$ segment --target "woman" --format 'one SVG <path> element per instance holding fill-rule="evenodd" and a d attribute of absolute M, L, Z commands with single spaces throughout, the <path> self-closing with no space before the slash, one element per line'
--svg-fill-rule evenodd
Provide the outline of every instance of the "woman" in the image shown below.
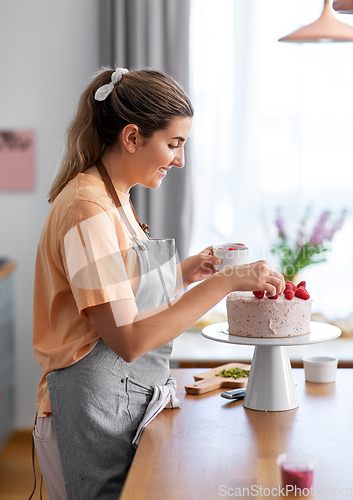
<path fill-rule="evenodd" d="M 188 98 L 178 84 L 166 74 L 148 69 L 129 72 L 119 68 L 103 70 L 94 78 L 81 97 L 77 113 L 69 129 L 66 155 L 50 193 L 51 208 L 39 242 L 35 271 L 33 343 L 36 357 L 44 371 L 38 393 L 38 418 L 34 433 L 37 452 L 50 499 L 116 499 L 122 489 L 141 431 L 140 424 L 158 389 L 165 399 L 175 403 L 175 385 L 169 374 L 169 359 L 173 340 L 233 290 L 265 290 L 270 295 L 283 292 L 284 278 L 262 261 L 215 273 L 213 265 L 219 263 L 209 248 L 178 265 L 173 240 L 150 240 L 135 215 L 129 199 L 129 190 L 135 183 L 153 189 L 158 187 L 172 166 L 182 168 L 184 164 L 184 145 L 190 134 L 193 109 Z M 202 281 L 182 295 L 177 293 L 195 281 Z"/>

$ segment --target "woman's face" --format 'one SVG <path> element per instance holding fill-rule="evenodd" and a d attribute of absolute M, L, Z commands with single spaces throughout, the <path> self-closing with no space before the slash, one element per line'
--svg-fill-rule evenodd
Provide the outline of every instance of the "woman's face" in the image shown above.
<path fill-rule="evenodd" d="M 172 166 L 181 168 L 184 166 L 184 145 L 189 136 L 192 122 L 192 118 L 188 117 L 177 117 L 170 121 L 168 128 L 156 131 L 151 138 L 139 145 L 134 153 L 135 166 L 134 171 L 134 182 L 149 188 L 158 188 Z"/>

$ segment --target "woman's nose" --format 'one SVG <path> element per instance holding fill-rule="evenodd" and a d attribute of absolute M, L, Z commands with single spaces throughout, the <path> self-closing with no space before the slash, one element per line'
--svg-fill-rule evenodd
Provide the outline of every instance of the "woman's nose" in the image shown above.
<path fill-rule="evenodd" d="M 173 165 L 177 167 L 182 168 L 184 167 L 185 159 L 184 150 L 185 149 L 181 148 L 180 149 L 176 155 L 175 156 L 173 161 Z"/>

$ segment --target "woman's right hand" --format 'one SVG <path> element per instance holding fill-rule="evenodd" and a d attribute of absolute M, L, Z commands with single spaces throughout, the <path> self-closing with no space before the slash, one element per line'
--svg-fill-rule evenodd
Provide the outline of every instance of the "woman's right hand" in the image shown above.
<path fill-rule="evenodd" d="M 226 277 L 229 281 L 229 284 L 233 291 L 253 291 L 264 290 L 268 296 L 273 296 L 282 293 L 285 288 L 285 283 L 283 275 L 271 268 L 267 262 L 263 260 L 252 263 L 230 267 L 218 272 L 217 275 Z"/>

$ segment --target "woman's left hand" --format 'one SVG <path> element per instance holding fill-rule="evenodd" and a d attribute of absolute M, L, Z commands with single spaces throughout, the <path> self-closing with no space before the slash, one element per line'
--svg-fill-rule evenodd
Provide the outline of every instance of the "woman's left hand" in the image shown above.
<path fill-rule="evenodd" d="M 217 258 L 213 254 L 212 246 L 209 246 L 202 251 L 198 254 L 187 258 L 180 264 L 183 278 L 184 285 L 185 287 L 195 282 L 203 280 L 216 272 L 214 265 L 217 265 L 221 263 L 221 259 Z"/>

